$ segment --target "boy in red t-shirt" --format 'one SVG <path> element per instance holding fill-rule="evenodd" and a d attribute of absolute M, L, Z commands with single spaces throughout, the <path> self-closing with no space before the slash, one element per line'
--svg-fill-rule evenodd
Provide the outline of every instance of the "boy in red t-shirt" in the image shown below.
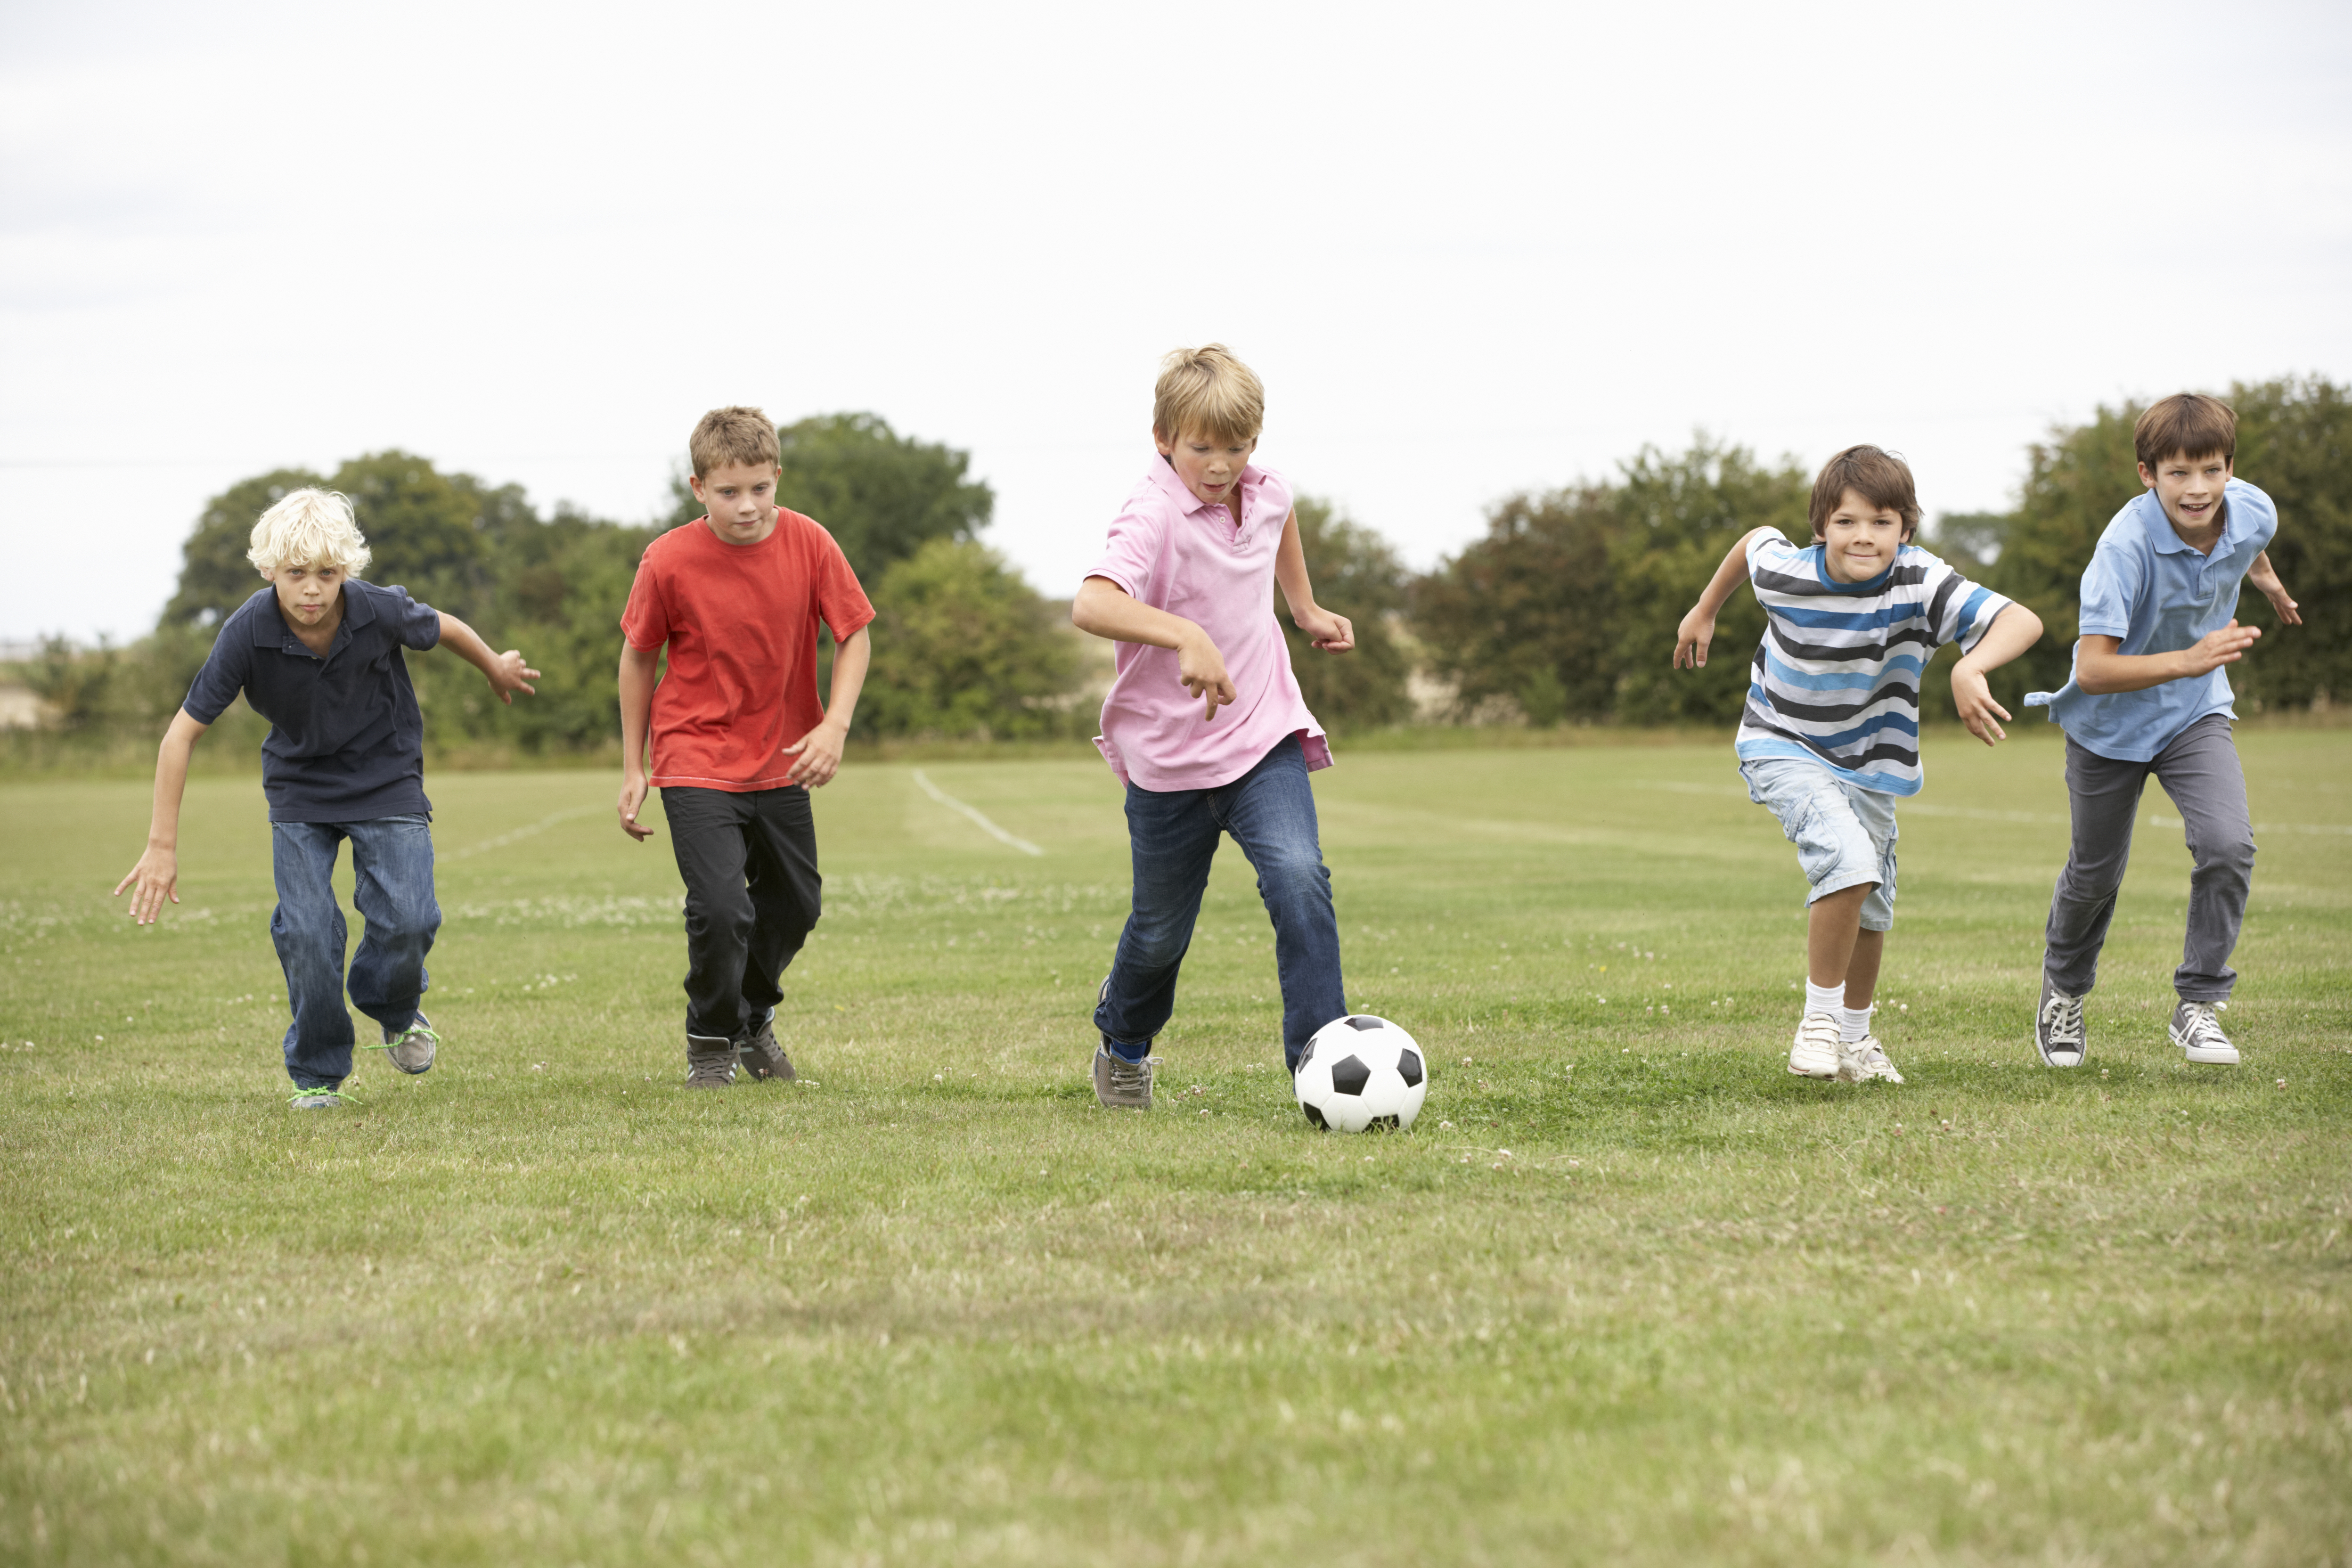
<path fill-rule="evenodd" d="M 834 778 L 868 663 L 873 608 L 832 536 L 813 520 L 776 505 L 781 455 L 776 429 L 758 408 L 733 406 L 707 413 L 691 435 L 692 491 L 709 515 L 659 537 L 644 552 L 624 616 L 619 681 L 625 776 L 617 805 L 622 829 L 641 842 L 653 833 L 637 820 L 648 786 L 659 788 L 686 892 L 688 1088 L 724 1089 L 732 1083 L 739 1060 L 755 1078 L 791 1080 L 794 1069 L 772 1033 L 781 976 L 821 914 L 821 886 L 808 791 Z M 815 674 L 819 619 L 837 641 L 829 705 L 819 708 Z M 656 687 L 656 669 L 667 643 L 669 667 Z"/>

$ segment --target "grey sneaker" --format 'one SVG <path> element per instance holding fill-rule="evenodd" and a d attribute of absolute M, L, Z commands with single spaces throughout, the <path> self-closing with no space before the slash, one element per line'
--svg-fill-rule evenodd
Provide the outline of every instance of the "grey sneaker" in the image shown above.
<path fill-rule="evenodd" d="M 1106 1109 L 1150 1110 L 1152 1102 L 1152 1059 L 1148 1057 L 1141 1062 L 1129 1062 L 1111 1052 L 1107 1046 L 1099 1046 L 1093 1066 L 1093 1083 L 1099 1103 Z"/>
<path fill-rule="evenodd" d="M 419 1076 L 430 1069 L 436 1058 L 438 1037 L 423 1014 L 418 1013 L 406 1028 L 398 1033 L 383 1028 L 383 1043 L 368 1048 L 385 1050 L 392 1065 L 404 1073 Z"/>
<path fill-rule="evenodd" d="M 1899 1085 L 1906 1081 L 1885 1053 L 1882 1044 L 1873 1033 L 1858 1042 L 1840 1042 L 1837 1077 L 1842 1082 L 1854 1083 L 1875 1080 Z"/>
<path fill-rule="evenodd" d="M 2045 974 L 2035 1029 L 2035 1041 L 2040 1058 L 2046 1066 L 2068 1068 L 2081 1065 L 2087 1052 L 2082 997 L 2070 995 L 2054 989 Z"/>
<path fill-rule="evenodd" d="M 2168 1031 L 2172 1043 L 2184 1050 L 2188 1063 L 2209 1065 L 2239 1065 L 2241 1055 L 2223 1032 L 2215 1015 L 2228 1004 L 2182 1000 L 2178 1004 Z"/>
<path fill-rule="evenodd" d="M 737 1051 L 735 1041 L 720 1037 L 701 1037 L 689 1033 L 687 1037 L 688 1074 L 683 1087 L 698 1089 L 723 1089 L 732 1085 L 737 1067 Z"/>
<path fill-rule="evenodd" d="M 772 1010 L 756 1029 L 734 1041 L 740 1068 L 755 1080 L 794 1081 L 796 1075 L 793 1064 L 775 1038 L 772 1026 L 773 1014 Z"/>
<path fill-rule="evenodd" d="M 321 1084 L 297 1088 L 289 1101 L 290 1109 L 306 1110 L 333 1109 L 344 1106 L 357 1106 L 362 1103 L 354 1097 L 341 1093 L 339 1084 Z"/>

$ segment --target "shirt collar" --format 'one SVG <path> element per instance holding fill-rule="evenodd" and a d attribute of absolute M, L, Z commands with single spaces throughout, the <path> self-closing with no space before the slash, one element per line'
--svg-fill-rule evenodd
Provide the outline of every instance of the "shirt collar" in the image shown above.
<path fill-rule="evenodd" d="M 2153 547 L 2157 552 L 2187 554 L 2209 561 L 2221 558 L 2233 544 L 2243 539 L 2241 524 L 2245 509 L 2231 505 L 2231 485 L 2225 485 L 2221 530 L 2210 552 L 2200 552 L 2181 538 L 2152 489 L 2144 489 L 2139 499 L 2143 525 Z"/>
<path fill-rule="evenodd" d="M 1230 519 L 1231 513 L 1221 503 L 1203 502 L 1188 489 L 1167 458 L 1159 457 L 1151 471 L 1154 480 L 1167 496 L 1187 515 L 1203 511 L 1223 511 Z M 1250 505 L 1264 478 L 1263 471 L 1254 464 L 1245 464 L 1239 479 L 1243 519 L 1246 521 Z"/>
<path fill-rule="evenodd" d="M 273 585 L 265 585 L 263 613 L 254 616 L 253 642 L 256 647 L 276 647 L 294 633 L 277 601 Z M 352 591 L 360 584 L 354 580 L 346 580 L 343 590 L 343 617 L 338 631 L 339 638 L 343 626 L 365 626 L 376 618 L 376 611 L 365 594 Z"/>

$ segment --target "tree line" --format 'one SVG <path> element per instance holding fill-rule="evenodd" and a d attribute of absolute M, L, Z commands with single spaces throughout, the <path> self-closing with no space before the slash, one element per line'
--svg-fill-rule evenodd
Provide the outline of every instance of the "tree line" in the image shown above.
<path fill-rule="evenodd" d="M 1297 507 L 1317 597 L 1354 619 L 1360 648 L 1345 659 L 1310 654 L 1286 622 L 1302 688 L 1318 716 L 1342 732 L 1399 724 L 1415 716 L 1414 670 L 1453 721 L 1729 725 L 1740 708 L 1762 616 L 1750 595 L 1737 596 L 1721 619 L 1717 647 L 1739 652 L 1694 674 L 1669 668 L 1675 626 L 1734 539 L 1761 524 L 1807 542 L 1809 471 L 1702 437 L 1676 454 L 1645 447 L 1612 478 L 1508 497 L 1490 509 L 1486 534 L 1425 574 L 1412 574 L 1384 537 L 1311 497 Z M 453 660 L 412 661 L 431 744 L 442 750 L 485 742 L 541 755 L 600 748 L 616 737 L 617 623 L 642 550 L 659 532 L 701 515 L 681 480 L 670 515 L 643 527 L 534 508 L 522 492 L 393 450 L 355 458 L 331 475 L 285 468 L 242 480 L 208 502 L 186 542 L 179 583 L 153 633 L 127 648 L 47 647 L 20 672 L 74 729 L 161 729 L 208 652 L 213 628 L 259 585 L 244 554 L 253 520 L 289 489 L 313 484 L 349 494 L 376 560 L 369 574 L 468 620 L 500 647 L 522 647 L 544 673 L 536 700 L 503 710 Z M 1062 613 L 982 542 L 995 500 L 961 451 L 900 434 L 876 414 L 837 414 L 782 426 L 781 497 L 830 528 L 877 606 L 874 662 L 855 728 L 865 738 L 935 736 L 1034 739 L 1093 733 L 1084 645 Z M 2260 594 L 2245 594 L 2240 614 L 2267 637 L 2231 675 L 2245 710 L 2307 708 L 2352 695 L 2352 626 L 2338 609 L 2352 578 L 2352 413 L 2344 386 L 2313 377 L 2233 385 L 2227 395 L 2241 416 L 2238 472 L 2277 500 L 2283 524 L 2272 554 L 2307 622 L 2284 637 Z M 1983 584 L 2034 607 L 2048 630 L 2038 647 L 1996 675 L 1996 695 L 2015 713 L 2023 691 L 2063 683 L 2075 635 L 2079 576 L 2106 521 L 2138 490 L 2130 441 L 2138 405 L 2124 404 L 2033 444 L 2013 510 L 1938 517 L 1920 541 Z M 1926 718 L 1949 717 L 1948 683 L 1930 680 L 1922 692 Z"/>

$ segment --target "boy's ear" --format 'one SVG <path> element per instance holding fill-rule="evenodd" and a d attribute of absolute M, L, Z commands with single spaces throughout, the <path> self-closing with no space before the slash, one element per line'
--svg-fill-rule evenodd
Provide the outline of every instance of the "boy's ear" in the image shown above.
<path fill-rule="evenodd" d="M 2151 489 L 2156 487 L 2157 481 L 2155 474 L 2147 464 L 2141 462 L 2137 465 L 2139 479 L 2144 488 Z"/>
<path fill-rule="evenodd" d="M 690 489 L 696 500 L 708 505 L 708 498 L 705 492 L 702 478 L 698 474 L 689 474 L 688 478 Z"/>

